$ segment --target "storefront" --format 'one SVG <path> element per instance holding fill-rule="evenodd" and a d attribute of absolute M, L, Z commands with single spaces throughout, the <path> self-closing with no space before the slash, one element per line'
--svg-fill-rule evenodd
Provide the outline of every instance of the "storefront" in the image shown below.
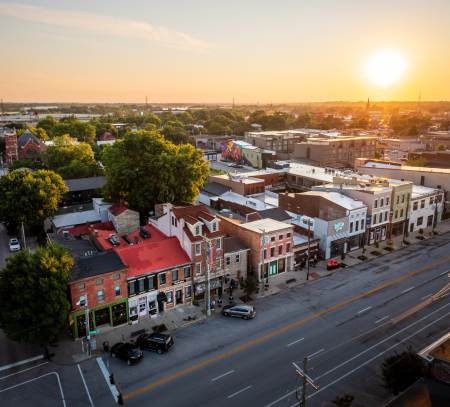
<path fill-rule="evenodd" d="M 369 232 L 368 240 L 368 244 L 372 244 L 375 242 L 382 241 L 386 239 L 386 230 L 387 226 L 386 225 L 382 225 L 370 229 Z"/>
<path fill-rule="evenodd" d="M 342 256 L 346 251 L 346 238 L 342 238 L 342 239 L 335 240 L 330 243 L 330 257 L 335 257 Z"/>
<path fill-rule="evenodd" d="M 154 289 L 153 291 L 129 298 L 129 317 L 131 322 L 136 324 L 139 319 L 150 317 L 157 314 L 157 299 L 158 291 Z"/>
<path fill-rule="evenodd" d="M 357 234 L 359 235 L 355 235 L 348 238 L 348 242 L 347 247 L 348 247 L 348 251 L 351 251 L 359 249 L 363 244 L 364 236 L 364 234 Z"/>
<path fill-rule="evenodd" d="M 211 298 L 220 297 L 222 297 L 222 293 L 223 279 L 222 277 L 218 277 L 216 278 L 210 279 L 210 292 Z M 198 299 L 203 299 L 206 289 L 206 282 L 202 282 L 194 284 L 194 288 L 195 298 Z"/>
<path fill-rule="evenodd" d="M 123 299 L 109 304 L 99 306 L 89 310 L 89 322 L 90 330 L 98 332 L 102 330 L 103 327 L 114 327 L 128 322 L 128 299 Z M 86 337 L 85 310 L 80 310 L 71 314 L 70 322 L 74 338 Z"/>

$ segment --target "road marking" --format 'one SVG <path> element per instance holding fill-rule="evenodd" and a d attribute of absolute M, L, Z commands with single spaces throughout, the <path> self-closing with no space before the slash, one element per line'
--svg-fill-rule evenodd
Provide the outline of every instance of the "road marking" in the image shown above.
<path fill-rule="evenodd" d="M 421 298 L 421 300 L 424 300 L 432 296 L 432 294 L 429 294 Z"/>
<path fill-rule="evenodd" d="M 304 340 L 304 338 L 300 338 L 300 339 L 294 341 L 286 345 L 286 347 L 289 347 Z"/>
<path fill-rule="evenodd" d="M 91 407 L 94 407 L 94 405 L 87 385 L 83 374 L 81 368 L 79 364 L 77 364 L 80 375 L 86 391 Z"/>
<path fill-rule="evenodd" d="M 212 379 L 211 378 L 211 382 L 217 381 L 218 380 L 226 376 L 235 372 L 234 370 L 231 370 L 227 372 Z"/>
<path fill-rule="evenodd" d="M 404 294 L 414 289 L 415 287 L 413 286 L 411 287 L 410 287 L 402 291 L 401 294 Z"/>
<path fill-rule="evenodd" d="M 446 270 L 448 271 L 445 271 L 439 274 L 439 276 L 446 275 L 444 274 L 450 273 L 450 270 Z"/>
<path fill-rule="evenodd" d="M 16 362 L 11 364 L 5 365 L 0 367 L 0 371 L 2 371 L 13 368 L 14 367 L 29 363 L 35 361 L 40 360 L 44 358 L 44 355 L 38 355 L 40 356 L 33 357 Z"/>
<path fill-rule="evenodd" d="M 326 350 L 323 348 L 322 348 L 312 354 L 308 355 L 307 358 L 310 359 L 311 359 L 324 351 Z"/>
<path fill-rule="evenodd" d="M 379 319 L 374 322 L 376 324 L 378 324 L 387 319 L 391 316 L 389 315 L 387 315 Z"/>
<path fill-rule="evenodd" d="M 50 362 L 44 362 L 38 365 L 27 368 L 10 374 L 9 375 L 0 377 L 0 380 L 5 379 L 12 376 L 28 371 L 39 367 L 49 363 Z"/>
<path fill-rule="evenodd" d="M 276 336 L 280 335 L 305 323 L 319 318 L 325 315 L 338 310 L 361 299 L 369 297 L 379 292 L 396 285 L 404 281 L 421 273 L 431 270 L 435 267 L 446 263 L 450 260 L 450 256 L 446 256 L 429 264 L 408 273 L 387 281 L 369 290 L 362 292 L 354 297 L 348 298 L 336 304 L 323 309 L 313 314 L 311 314 L 299 320 L 294 321 L 286 325 L 268 332 L 268 333 L 250 340 L 223 353 L 211 357 L 159 379 L 127 393 L 123 396 L 124 400 L 130 399 L 139 395 L 150 391 L 162 385 L 166 384 L 226 358 L 255 346 Z"/>
<path fill-rule="evenodd" d="M 252 386 L 250 385 L 236 392 L 231 394 L 228 397 L 227 395 L 227 399 L 230 399 L 243 392 L 250 389 Z"/>
<path fill-rule="evenodd" d="M 102 358 L 101 357 L 97 357 L 96 359 L 100 369 L 109 388 L 111 392 L 113 398 L 117 403 L 117 399 L 120 393 L 117 388 L 116 385 L 110 383 L 110 379 L 109 378 L 110 374 Z"/>
<path fill-rule="evenodd" d="M 329 371 L 325 372 L 321 375 L 314 378 L 314 381 L 324 377 L 338 368 L 342 366 L 370 350 L 394 336 L 408 329 L 432 315 L 439 312 L 450 304 L 448 304 L 430 313 L 406 327 L 401 330 L 396 332 L 397 333 L 392 336 L 381 341 L 369 348 L 359 354 L 344 362 Z M 265 406 L 266 407 L 271 407 L 288 397 L 294 394 L 298 390 L 294 390 L 289 392 Z M 434 323 L 450 314 L 450 312 L 437 320 L 432 323 Z M 404 339 L 396 344 L 396 346 L 403 342 L 408 339 Z"/>
<path fill-rule="evenodd" d="M 373 308 L 371 307 L 373 306 L 368 306 L 370 307 L 367 307 L 357 312 L 358 316 L 359 315 L 368 311 Z"/>
<path fill-rule="evenodd" d="M 55 375 L 57 379 L 58 384 L 61 395 L 63 406 L 66 407 L 66 403 L 62 386 L 59 374 L 57 372 L 53 371 L 34 378 L 20 383 L 1 390 L 0 389 L 0 393 L 19 387 L 23 385 L 37 380 L 44 377 L 51 375 Z"/>

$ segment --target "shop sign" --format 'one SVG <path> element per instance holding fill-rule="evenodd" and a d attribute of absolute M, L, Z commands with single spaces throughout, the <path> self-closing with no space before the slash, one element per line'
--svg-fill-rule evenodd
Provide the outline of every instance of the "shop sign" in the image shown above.
<path fill-rule="evenodd" d="M 334 228 L 335 232 L 341 232 L 343 230 L 344 226 L 344 222 L 337 222 L 334 224 Z"/>

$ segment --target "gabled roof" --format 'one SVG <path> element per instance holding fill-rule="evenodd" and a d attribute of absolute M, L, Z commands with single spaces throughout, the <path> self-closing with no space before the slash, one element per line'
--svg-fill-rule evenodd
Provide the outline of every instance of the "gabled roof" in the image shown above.
<path fill-rule="evenodd" d="M 70 281 L 72 282 L 87 278 L 117 271 L 124 270 L 126 267 L 118 255 L 113 251 L 109 251 L 105 252 L 102 252 L 93 256 L 80 258 L 75 263 L 70 275 Z"/>
<path fill-rule="evenodd" d="M 25 130 L 23 134 L 18 138 L 18 143 L 19 147 L 23 147 L 27 142 L 31 140 L 31 141 L 37 145 L 41 145 L 41 141 L 28 130 Z"/>

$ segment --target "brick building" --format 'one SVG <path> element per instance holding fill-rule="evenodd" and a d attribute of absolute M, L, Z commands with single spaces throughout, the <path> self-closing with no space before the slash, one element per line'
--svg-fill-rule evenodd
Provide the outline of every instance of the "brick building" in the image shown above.
<path fill-rule="evenodd" d="M 3 134 L 4 141 L 5 145 L 5 162 L 10 165 L 11 163 L 19 158 L 18 153 L 18 147 L 17 136 L 15 130 L 6 130 Z"/>
<path fill-rule="evenodd" d="M 223 238 L 224 248 L 224 262 L 225 282 L 225 286 L 234 288 L 238 288 L 241 282 L 247 278 L 248 260 L 250 249 L 243 241 L 238 238 L 233 236 Z"/>
<path fill-rule="evenodd" d="M 234 175 L 229 173 L 230 174 L 222 175 L 209 176 L 208 181 L 220 184 L 230 188 L 234 192 L 241 195 L 245 196 L 259 193 L 263 193 L 265 189 L 265 183 L 263 179 L 256 178 L 250 177 L 244 174 L 238 174 Z"/>
<path fill-rule="evenodd" d="M 18 139 L 18 153 L 19 159 L 33 160 L 38 158 L 41 152 L 45 146 L 41 141 L 28 130 L 26 130 Z"/>

